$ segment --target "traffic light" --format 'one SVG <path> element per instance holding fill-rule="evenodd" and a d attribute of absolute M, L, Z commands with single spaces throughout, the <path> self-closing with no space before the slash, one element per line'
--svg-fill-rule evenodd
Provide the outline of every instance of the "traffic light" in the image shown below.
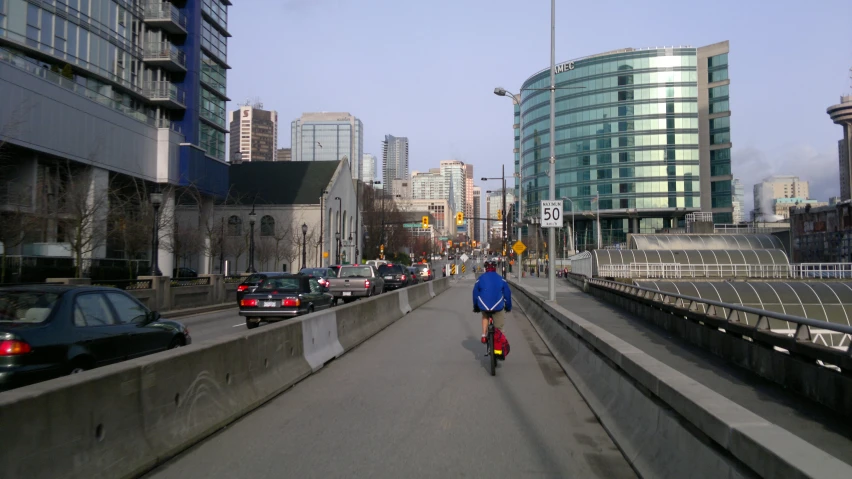
<path fill-rule="evenodd" d="M 447 246 L 450 247 L 452 246 L 452 240 L 448 240 L 447 242 Z"/>
<path fill-rule="evenodd" d="M 424 229 L 428 229 L 429 225 L 429 217 L 427 216 L 422 216 L 422 228 Z"/>
<path fill-rule="evenodd" d="M 497 218 L 498 220 L 502 220 L 502 211 L 503 210 L 499 209 L 497 211 Z"/>
<path fill-rule="evenodd" d="M 456 224 L 460 226 L 464 224 L 464 217 L 463 212 L 458 212 L 456 215 Z"/>

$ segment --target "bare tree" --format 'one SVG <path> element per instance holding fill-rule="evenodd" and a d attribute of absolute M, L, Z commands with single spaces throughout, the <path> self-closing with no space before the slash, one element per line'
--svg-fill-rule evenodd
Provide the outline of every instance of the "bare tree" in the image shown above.
<path fill-rule="evenodd" d="M 120 186 L 114 183 L 113 187 L 110 191 L 109 218 L 109 240 L 116 249 L 122 251 L 127 264 L 128 276 L 131 280 L 134 275 L 133 264 L 132 260 L 150 251 L 154 221 L 153 209 L 146 184 L 141 179 L 128 179 L 125 184 Z"/>

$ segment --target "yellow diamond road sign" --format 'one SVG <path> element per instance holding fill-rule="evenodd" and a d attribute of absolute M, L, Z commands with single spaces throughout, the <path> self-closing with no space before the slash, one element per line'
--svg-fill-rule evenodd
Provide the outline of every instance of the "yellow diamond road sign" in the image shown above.
<path fill-rule="evenodd" d="M 515 252 L 515 253 L 520 255 L 521 254 L 527 249 L 525 245 L 521 242 L 523 241 L 518 240 L 513 246 L 512 248 Z"/>

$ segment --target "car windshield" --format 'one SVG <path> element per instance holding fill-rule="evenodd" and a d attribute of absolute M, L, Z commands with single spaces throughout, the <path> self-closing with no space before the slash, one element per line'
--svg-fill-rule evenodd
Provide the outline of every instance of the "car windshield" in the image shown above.
<path fill-rule="evenodd" d="M 345 267 L 341 268 L 340 273 L 340 278 L 349 277 L 371 277 L 372 275 L 370 267 L 364 266 L 362 267 Z"/>
<path fill-rule="evenodd" d="M 393 266 L 382 265 L 379 269 L 379 273 L 382 274 L 388 274 L 399 273 L 400 271 L 400 267 L 395 265 Z"/>
<path fill-rule="evenodd" d="M 307 275 L 319 277 L 325 276 L 329 274 L 328 270 L 323 268 L 313 268 L 311 269 L 303 269 L 300 273 Z"/>
<path fill-rule="evenodd" d="M 0 322 L 41 323 L 45 321 L 56 304 L 60 294 L 36 291 L 6 291 L 0 293 Z"/>
<path fill-rule="evenodd" d="M 244 280 L 244 282 L 249 283 L 260 283 L 266 276 L 267 275 L 259 274 L 253 274 Z"/>
<path fill-rule="evenodd" d="M 417 264 L 413 267 L 420 270 L 424 270 L 428 269 L 428 265 L 424 264 Z"/>
<path fill-rule="evenodd" d="M 298 291 L 300 287 L 300 282 L 298 278 L 276 278 L 272 277 L 265 280 L 260 284 L 259 289 L 266 290 L 285 290 Z"/>

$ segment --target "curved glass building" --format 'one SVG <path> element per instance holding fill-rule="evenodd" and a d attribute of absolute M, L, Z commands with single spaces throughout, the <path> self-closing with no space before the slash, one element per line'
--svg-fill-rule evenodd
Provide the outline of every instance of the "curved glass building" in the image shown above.
<path fill-rule="evenodd" d="M 599 210 L 602 245 L 623 243 L 628 233 L 649 233 L 682 225 L 688 212 L 712 212 L 716 223 L 730 223 L 732 219 L 731 154 L 728 61 L 728 41 L 701 48 L 685 47 L 649 49 L 625 49 L 586 57 L 556 65 L 556 199 L 565 198 L 565 225 L 571 228 L 572 204 L 578 250 L 598 244 L 596 229 Z M 516 161 L 516 173 L 520 173 L 525 215 L 537 215 L 538 202 L 548 199 L 550 84 L 550 69 L 545 69 L 527 79 L 522 86 L 520 107 L 516 106 L 516 128 L 521 122 L 518 115 L 522 114 L 523 140 Z M 516 148 L 520 138 L 516 129 Z"/>

